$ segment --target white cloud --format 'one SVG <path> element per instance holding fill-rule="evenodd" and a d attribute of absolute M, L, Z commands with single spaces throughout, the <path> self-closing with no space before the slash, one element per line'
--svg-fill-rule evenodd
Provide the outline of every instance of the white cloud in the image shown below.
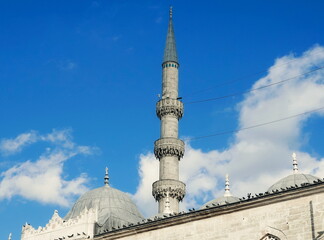
<path fill-rule="evenodd" d="M 21 151 L 23 147 L 24 147 L 33 143 L 37 141 L 37 135 L 35 131 L 30 131 L 32 132 L 26 133 L 20 134 L 20 135 L 13 139 L 2 139 L 0 142 L 0 153 L 4 155 L 14 154 Z"/>
<path fill-rule="evenodd" d="M 46 148 L 45 152 L 35 161 L 27 161 L 17 164 L 4 172 L 0 173 L 0 199 L 9 199 L 15 196 L 20 196 L 26 199 L 46 203 L 57 204 L 63 206 L 68 206 L 74 196 L 84 193 L 87 189 L 86 184 L 88 180 L 87 176 L 83 174 L 73 179 L 67 180 L 63 177 L 63 166 L 66 161 L 78 155 L 92 154 L 92 148 L 87 146 L 78 146 L 72 141 L 71 130 L 65 130 L 59 131 L 54 129 L 51 134 L 41 135 L 34 131 L 22 134 L 12 140 L 1 140 L 6 143 L 15 140 L 20 143 L 17 139 L 29 139 L 27 136 L 33 135 L 34 142 L 24 141 L 30 143 L 34 143 L 42 141 L 51 144 L 52 148 Z M 20 150 L 27 144 L 16 144 Z"/>
<path fill-rule="evenodd" d="M 324 117 L 324 110 L 257 128 L 239 132 L 235 134 L 234 141 L 223 151 L 215 150 L 207 152 L 192 148 L 188 141 L 184 158 L 180 163 L 180 179 L 187 184 L 187 193 L 182 208 L 197 207 L 209 200 L 223 194 L 224 177 L 226 173 L 230 174 L 232 193 L 238 196 L 243 196 L 250 192 L 254 193 L 266 191 L 268 187 L 281 178 L 292 173 L 292 166 L 291 153 L 296 151 L 299 162 L 300 171 L 313 174 L 320 177 L 324 177 L 324 158 L 316 158 L 307 153 L 300 150 L 302 145 L 307 143 L 303 130 L 309 118 L 315 115 Z M 324 106 L 324 70 L 318 70 L 291 80 L 285 83 L 276 85 L 246 94 L 244 100 L 237 105 L 239 113 L 238 124 L 240 128 L 248 127 L 257 124 L 271 121 L 319 108 Z M 324 47 L 316 46 L 297 58 L 291 55 L 276 59 L 275 63 L 268 71 L 267 75 L 255 82 L 251 88 L 257 88 L 302 74 L 324 65 Z M 151 193 L 151 183 L 158 179 L 157 168 L 158 161 L 151 155 L 141 155 L 140 164 L 140 170 L 141 182 L 134 197 L 137 203 L 147 216 L 156 213 L 156 205 L 152 196 L 148 196 L 147 192 Z"/>
<path fill-rule="evenodd" d="M 158 179 L 158 168 L 159 162 L 157 161 L 152 153 L 147 153 L 149 154 L 142 154 L 140 157 L 139 175 L 141 179 L 136 193 L 133 197 L 134 201 L 136 202 L 137 206 L 140 206 L 141 210 L 141 211 L 145 216 L 149 216 L 154 214 L 154 210 L 156 207 L 156 205 L 153 199 L 152 194 L 152 183 Z"/>

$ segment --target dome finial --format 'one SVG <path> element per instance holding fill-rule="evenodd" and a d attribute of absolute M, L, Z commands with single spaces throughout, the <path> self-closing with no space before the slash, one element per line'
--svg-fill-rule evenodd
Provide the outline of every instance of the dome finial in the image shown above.
<path fill-rule="evenodd" d="M 298 173 L 298 165 L 295 151 L 292 155 L 293 161 L 293 171 L 294 175 L 296 173 Z"/>
<path fill-rule="evenodd" d="M 171 20 L 172 18 L 173 12 L 173 8 L 171 4 L 169 11 L 169 16 Z"/>
<path fill-rule="evenodd" d="M 230 175 L 226 174 L 225 185 L 225 190 L 224 197 L 228 197 L 233 195 L 230 193 L 230 186 L 229 188 L 230 185 L 229 180 L 229 176 Z"/>
<path fill-rule="evenodd" d="M 108 167 L 106 167 L 105 170 L 104 184 L 107 186 L 109 186 L 109 178 L 108 171 Z"/>

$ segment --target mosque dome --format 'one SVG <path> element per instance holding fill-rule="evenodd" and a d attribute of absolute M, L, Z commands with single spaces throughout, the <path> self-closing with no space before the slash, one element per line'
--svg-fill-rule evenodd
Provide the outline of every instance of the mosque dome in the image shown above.
<path fill-rule="evenodd" d="M 313 183 L 313 181 L 320 179 L 316 177 L 309 174 L 295 173 L 283 178 L 271 186 L 268 190 L 269 193 L 278 189 L 279 191 L 281 188 L 286 189 L 287 187 L 296 186 L 294 185 L 300 186 L 305 183 Z"/>
<path fill-rule="evenodd" d="M 298 165 L 295 152 L 292 156 L 293 158 L 293 174 L 290 175 L 281 179 L 270 187 L 268 190 L 270 193 L 276 190 L 286 189 L 287 187 L 296 186 L 301 186 L 301 185 L 306 183 L 311 184 L 314 182 L 312 181 L 316 181 L 320 178 L 307 174 L 299 173 L 298 170 Z"/>
<path fill-rule="evenodd" d="M 225 191 L 224 195 L 208 202 L 201 207 L 200 209 L 204 209 L 208 207 L 212 207 L 214 205 L 224 205 L 229 203 L 233 203 L 239 201 L 239 198 L 234 196 L 230 193 L 229 182 L 229 178 L 227 174 L 226 176 L 225 187 Z"/>
<path fill-rule="evenodd" d="M 233 203 L 239 201 L 239 198 L 234 196 L 226 196 L 228 197 L 223 196 L 218 198 L 217 198 L 208 202 L 201 207 L 201 209 L 203 209 L 207 207 L 208 205 L 208 207 L 212 207 L 214 205 L 212 204 L 217 205 L 224 205 L 229 203 Z"/>
<path fill-rule="evenodd" d="M 85 208 L 88 209 L 92 208 L 97 209 L 98 213 L 98 218 L 97 225 L 98 229 L 107 229 L 111 230 L 113 227 L 115 228 L 132 223 L 136 223 L 144 218 L 142 216 L 128 194 L 118 190 L 109 186 L 108 181 L 108 170 L 106 167 L 105 186 L 87 192 L 79 198 L 67 215 L 66 215 L 64 219 L 67 220 L 75 218 L 79 216 L 83 212 Z"/>

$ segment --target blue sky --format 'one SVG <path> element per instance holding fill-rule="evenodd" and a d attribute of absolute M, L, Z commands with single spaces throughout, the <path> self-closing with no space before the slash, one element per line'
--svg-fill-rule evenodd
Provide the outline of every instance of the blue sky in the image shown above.
<path fill-rule="evenodd" d="M 180 66 L 180 96 L 187 102 L 231 94 L 299 75 L 324 65 L 323 1 L 183 1 L 124 0 L 94 1 L 0 1 L 0 223 L 0 239 L 6 239 L 11 231 L 15 240 L 20 238 L 21 227 L 26 221 L 36 227 L 45 225 L 56 208 L 63 217 L 73 202 L 82 192 L 103 185 L 104 167 L 109 166 L 112 186 L 133 195 L 138 205 L 153 204 L 150 189 L 151 180 L 156 178 L 157 161 L 152 157 L 153 142 L 159 138 L 159 121 L 155 114 L 155 105 L 161 86 L 161 64 L 166 35 L 169 4 L 174 5 L 174 22 Z M 188 198 L 183 207 L 196 206 L 222 193 L 224 173 L 229 172 L 232 180 L 233 191 L 239 194 L 265 189 L 272 183 L 290 172 L 292 150 L 298 152 L 301 170 L 324 177 L 323 112 L 318 112 L 311 115 L 247 131 L 188 142 L 187 154 L 182 161 L 182 179 L 187 182 Z M 199 104 L 185 104 L 185 114 L 180 123 L 180 134 L 183 139 L 235 129 L 282 118 L 324 106 L 323 69 L 281 85 L 257 92 Z M 146 215 L 153 213 L 151 208 Z"/>

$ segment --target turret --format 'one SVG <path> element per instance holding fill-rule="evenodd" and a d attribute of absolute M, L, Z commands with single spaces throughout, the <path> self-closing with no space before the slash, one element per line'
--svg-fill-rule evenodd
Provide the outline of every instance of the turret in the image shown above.
<path fill-rule="evenodd" d="M 174 33 L 172 14 L 172 8 L 171 6 L 170 11 L 169 23 L 165 49 L 162 65 L 162 98 L 156 103 L 156 112 L 158 117 L 161 121 L 160 132 L 160 138 L 155 142 L 154 151 L 156 158 L 160 161 L 159 172 L 159 180 L 153 183 L 152 193 L 154 197 L 159 204 L 159 213 L 179 212 L 179 203 L 183 198 L 185 194 L 185 184 L 179 180 L 179 162 L 184 154 L 184 142 L 178 138 L 178 121 L 183 117 L 183 103 L 178 98 L 178 72 L 179 66 L 176 48 L 176 43 Z"/>

